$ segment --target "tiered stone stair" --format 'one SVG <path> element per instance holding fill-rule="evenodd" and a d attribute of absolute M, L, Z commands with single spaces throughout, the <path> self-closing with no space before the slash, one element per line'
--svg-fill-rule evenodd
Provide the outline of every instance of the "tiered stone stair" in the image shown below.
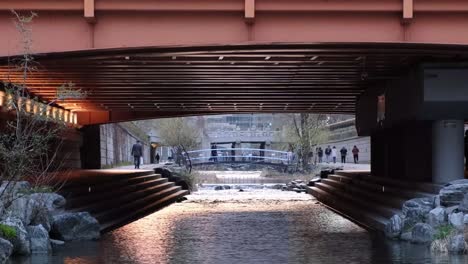
<path fill-rule="evenodd" d="M 307 187 L 307 191 L 324 204 L 358 223 L 370 229 L 384 231 L 385 226 L 389 218 L 395 214 L 400 213 L 403 203 L 409 199 L 421 197 L 432 197 L 437 194 L 441 186 L 427 183 L 415 182 L 405 182 L 397 180 L 372 176 L 367 172 L 354 172 L 340 171 L 330 175 L 319 183 L 315 183 L 313 187 Z"/>
<path fill-rule="evenodd" d="M 189 192 L 185 190 L 182 190 L 180 186 L 176 186 L 166 178 L 162 178 L 160 174 L 156 174 L 152 171 L 144 171 L 140 170 L 130 171 L 104 170 L 94 171 L 90 171 L 82 172 L 80 176 L 75 175 L 68 180 L 65 185 L 60 191 L 67 200 L 67 210 L 77 212 L 87 211 L 98 220 L 101 226 L 101 232 L 109 231 L 124 225 L 139 218 L 143 217 L 175 201 Z"/>

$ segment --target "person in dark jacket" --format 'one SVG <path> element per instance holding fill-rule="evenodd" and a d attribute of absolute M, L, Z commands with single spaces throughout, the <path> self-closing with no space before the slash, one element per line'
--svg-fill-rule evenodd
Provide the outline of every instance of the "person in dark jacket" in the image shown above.
<path fill-rule="evenodd" d="M 318 162 L 321 163 L 323 162 L 323 150 L 320 146 L 318 149 Z"/>
<path fill-rule="evenodd" d="M 158 152 L 157 151 L 155 158 L 156 159 L 156 163 L 159 164 L 160 158 L 160 156 Z"/>
<path fill-rule="evenodd" d="M 326 161 L 328 164 L 330 160 L 330 156 L 332 151 L 329 145 L 325 150 Z"/>
<path fill-rule="evenodd" d="M 217 149 L 217 145 L 215 144 L 214 143 L 211 147 L 211 159 L 213 162 L 217 162 L 218 161 L 217 156 L 218 156 Z"/>
<path fill-rule="evenodd" d="M 341 163 L 346 163 L 347 149 L 343 146 L 340 151 L 341 155 Z"/>
<path fill-rule="evenodd" d="M 354 162 L 356 165 L 359 161 L 359 149 L 356 147 L 358 146 L 354 146 L 352 150 L 353 158 L 354 158 Z"/>
<path fill-rule="evenodd" d="M 141 142 L 137 140 L 137 141 L 132 147 L 131 155 L 135 158 L 134 159 L 135 169 L 139 169 L 140 167 L 140 160 L 143 153 L 143 151 L 142 147 Z"/>

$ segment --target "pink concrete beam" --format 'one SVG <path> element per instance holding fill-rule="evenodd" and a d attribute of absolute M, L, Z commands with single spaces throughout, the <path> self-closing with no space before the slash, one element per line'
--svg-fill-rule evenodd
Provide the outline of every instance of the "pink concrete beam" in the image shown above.
<path fill-rule="evenodd" d="M 95 1 L 93 0 L 83 0 L 84 2 L 84 16 L 87 21 L 91 23 L 94 23 L 95 21 Z"/>

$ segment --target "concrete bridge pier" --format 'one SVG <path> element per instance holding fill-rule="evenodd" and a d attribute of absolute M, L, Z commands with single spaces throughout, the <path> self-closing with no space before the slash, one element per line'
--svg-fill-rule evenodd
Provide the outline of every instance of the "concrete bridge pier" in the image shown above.
<path fill-rule="evenodd" d="M 464 178 L 464 120 L 439 120 L 433 122 L 432 131 L 432 170 L 433 172 L 432 179 L 434 183 L 445 183 L 450 181 Z"/>
<path fill-rule="evenodd" d="M 441 63 L 437 64 L 422 64 L 415 66 L 401 77 L 376 84 L 365 92 L 358 100 L 356 111 L 356 124 L 359 135 L 364 136 L 371 136 L 371 169 L 374 176 L 393 178 L 406 181 L 431 182 L 441 184 L 464 178 L 464 130 L 465 120 L 468 120 L 468 71 L 463 63 Z"/>

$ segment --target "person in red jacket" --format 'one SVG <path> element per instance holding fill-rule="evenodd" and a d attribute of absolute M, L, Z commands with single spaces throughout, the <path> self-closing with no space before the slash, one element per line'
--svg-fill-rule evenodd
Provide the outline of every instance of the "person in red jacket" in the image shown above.
<path fill-rule="evenodd" d="M 352 150 L 353 158 L 354 158 L 354 162 L 356 165 L 359 161 L 359 150 L 356 145 L 355 145 Z"/>

